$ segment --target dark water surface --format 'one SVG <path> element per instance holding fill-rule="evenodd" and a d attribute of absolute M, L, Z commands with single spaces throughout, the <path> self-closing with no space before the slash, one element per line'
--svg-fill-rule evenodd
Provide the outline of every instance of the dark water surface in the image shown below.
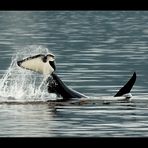
<path fill-rule="evenodd" d="M 3 137 L 86 137 L 107 137 L 128 136 L 132 137 L 137 136 L 143 137 L 148 136 L 148 93 L 147 89 L 148 83 L 148 71 L 147 67 L 148 63 L 148 11 L 17 11 L 0 11 L 0 76 L 1 80 L 9 68 L 14 56 L 17 54 L 25 53 L 27 48 L 45 48 L 54 53 L 56 57 L 57 73 L 67 85 L 83 93 L 88 96 L 94 97 L 101 96 L 113 96 L 117 91 L 132 75 L 135 70 L 137 73 L 137 80 L 131 92 L 133 96 L 131 102 L 90 105 L 74 106 L 57 106 L 56 110 L 46 104 L 10 105 L 0 104 L 0 136 Z M 14 96 L 18 96 L 21 92 L 16 85 L 22 81 L 16 82 L 16 79 L 23 76 L 18 75 L 12 80 L 14 85 L 17 89 L 11 89 Z M 11 95 L 7 98 L 1 93 L 0 101 L 12 97 Z M 28 84 L 26 89 L 30 87 Z"/>

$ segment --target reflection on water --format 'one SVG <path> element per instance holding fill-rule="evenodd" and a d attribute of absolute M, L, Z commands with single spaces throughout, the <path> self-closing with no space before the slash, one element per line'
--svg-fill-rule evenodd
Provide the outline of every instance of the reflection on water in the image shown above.
<path fill-rule="evenodd" d="M 122 136 L 148 136 L 147 131 L 147 109 L 145 106 L 146 101 L 142 100 L 143 103 L 136 101 L 129 103 L 113 103 L 109 105 L 86 106 L 57 106 L 56 108 L 43 104 L 45 105 L 1 105 L 0 108 L 1 118 L 2 122 L 0 124 L 1 128 L 0 133 L 1 136 L 5 136 L 12 137 L 12 136 L 19 137 L 29 136 L 38 137 L 52 137 L 56 136 L 61 137 L 94 137 Z"/>
<path fill-rule="evenodd" d="M 133 98 L 132 102 L 126 103 L 117 103 L 80 106 L 57 106 L 56 109 L 52 108 L 45 104 L 35 105 L 0 105 L 0 136 L 55 136 L 79 136 L 90 137 L 119 136 L 148 136 L 147 115 L 147 86 L 148 82 L 147 79 L 148 49 L 147 51 L 148 44 L 147 40 L 148 36 L 148 30 L 147 26 L 148 18 L 148 12 L 144 11 L 83 11 L 24 11 L 18 11 L 9 12 L 2 11 L 0 14 L 0 30 L 1 34 L 0 39 L 0 79 L 4 75 L 9 67 L 13 57 L 20 52 L 24 54 L 27 48 L 33 47 L 38 49 L 41 46 L 53 52 L 56 56 L 57 73 L 66 84 L 75 89 L 89 96 L 113 96 L 117 91 L 130 77 L 135 70 L 137 73 L 137 80 L 135 85 L 132 90 Z M 17 73 L 17 79 L 22 76 L 23 73 Z M 30 91 L 26 93 L 30 96 Z M 30 51 L 28 55 L 34 51 Z"/>

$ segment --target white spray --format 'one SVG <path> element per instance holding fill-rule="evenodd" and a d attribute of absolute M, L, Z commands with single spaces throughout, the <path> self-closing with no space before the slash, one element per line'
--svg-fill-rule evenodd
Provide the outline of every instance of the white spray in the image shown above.
<path fill-rule="evenodd" d="M 41 46 L 34 46 L 34 45 L 25 48 L 18 52 L 16 52 L 16 55 L 12 57 L 12 60 L 10 65 L 6 72 L 0 80 L 0 101 L 24 101 L 45 101 L 48 99 L 52 99 L 56 97 L 56 96 L 47 92 L 47 87 L 45 83 L 44 82 L 43 75 L 39 74 L 38 73 L 23 69 L 17 66 L 17 61 L 30 56 L 38 54 L 47 54 L 49 53 L 48 49 Z"/>

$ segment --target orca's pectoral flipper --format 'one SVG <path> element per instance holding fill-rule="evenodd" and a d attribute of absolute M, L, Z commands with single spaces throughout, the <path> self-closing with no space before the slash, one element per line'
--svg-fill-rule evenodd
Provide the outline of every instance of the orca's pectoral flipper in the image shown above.
<path fill-rule="evenodd" d="M 116 95 L 113 96 L 116 97 L 123 96 L 125 94 L 131 93 L 130 92 L 136 80 L 136 72 L 134 72 L 134 73 L 130 80 L 118 91 Z"/>

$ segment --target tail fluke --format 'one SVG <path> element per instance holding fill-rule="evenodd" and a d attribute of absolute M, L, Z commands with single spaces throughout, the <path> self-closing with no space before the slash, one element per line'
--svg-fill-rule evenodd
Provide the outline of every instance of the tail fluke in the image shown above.
<path fill-rule="evenodd" d="M 32 56 L 19 61 L 17 61 L 17 65 L 22 68 L 23 68 L 33 71 L 38 72 L 45 75 L 51 74 L 54 70 L 55 71 L 54 59 L 54 55 L 50 54 L 45 55 L 41 54 L 37 54 L 39 55 Z"/>
<path fill-rule="evenodd" d="M 126 94 L 130 93 L 131 90 L 136 80 L 136 72 L 134 72 L 134 73 L 130 80 L 118 91 L 116 95 L 113 96 L 116 97 L 122 96 Z"/>

